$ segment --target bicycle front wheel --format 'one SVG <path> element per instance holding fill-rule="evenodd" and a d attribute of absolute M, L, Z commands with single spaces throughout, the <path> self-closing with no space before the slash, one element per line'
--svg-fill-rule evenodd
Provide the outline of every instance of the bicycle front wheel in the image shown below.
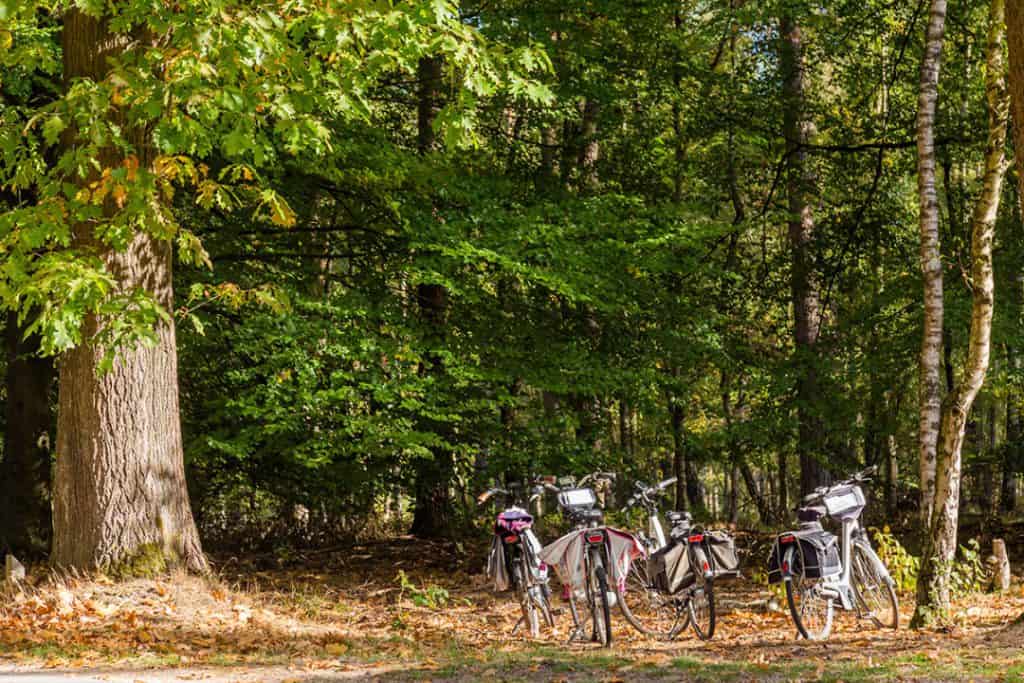
<path fill-rule="evenodd" d="M 713 637 L 716 625 L 716 614 L 713 584 L 713 579 L 707 579 L 702 587 L 695 587 L 688 602 L 690 622 L 697 637 L 702 640 L 708 640 Z"/>
<path fill-rule="evenodd" d="M 631 563 L 624 590 L 615 589 L 621 613 L 635 629 L 644 634 L 658 639 L 670 639 L 686 628 L 689 615 L 682 601 L 678 598 L 661 592 L 653 586 L 649 578 L 646 559 Z"/>
<path fill-rule="evenodd" d="M 899 622 L 898 599 L 881 561 L 871 547 L 861 539 L 854 542 L 852 557 L 852 584 L 865 615 L 879 628 L 897 629 Z"/>
<path fill-rule="evenodd" d="M 785 581 L 787 600 L 792 617 L 800 635 L 809 640 L 826 640 L 831 633 L 834 611 L 833 599 L 820 594 L 821 579 L 805 576 L 802 552 L 796 552 L 796 548 L 791 548 L 786 551 L 784 562 L 790 569 L 792 576 Z"/>

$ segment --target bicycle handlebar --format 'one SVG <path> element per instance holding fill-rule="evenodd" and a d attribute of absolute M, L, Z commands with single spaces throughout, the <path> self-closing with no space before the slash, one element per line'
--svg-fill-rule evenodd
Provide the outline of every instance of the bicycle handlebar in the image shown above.
<path fill-rule="evenodd" d="M 829 486 L 818 487 L 811 493 L 805 496 L 801 501 L 805 504 L 811 504 L 818 501 L 831 491 L 838 487 L 864 483 L 869 482 L 878 469 L 878 465 L 873 465 L 851 475 L 846 479 L 836 482 Z"/>

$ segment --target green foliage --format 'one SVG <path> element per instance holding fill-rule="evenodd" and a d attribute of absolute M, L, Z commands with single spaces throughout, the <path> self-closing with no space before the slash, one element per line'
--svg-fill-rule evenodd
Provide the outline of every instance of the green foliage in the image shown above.
<path fill-rule="evenodd" d="M 449 604 L 451 597 L 447 590 L 439 586 L 431 584 L 421 588 L 416 586 L 409 578 L 403 570 L 399 570 L 395 580 L 399 585 L 400 589 L 398 599 L 399 603 L 407 594 L 414 605 L 434 610 L 443 609 Z"/>
<path fill-rule="evenodd" d="M 966 545 L 960 545 L 958 549 L 958 556 L 953 566 L 950 576 L 950 590 L 952 598 L 962 597 L 983 591 L 988 583 L 989 575 L 982 558 L 979 539 L 975 538 L 970 538 Z"/>
<path fill-rule="evenodd" d="M 895 582 L 897 590 L 902 593 L 911 593 L 916 590 L 921 559 L 908 553 L 886 525 L 881 529 L 873 528 L 872 531 L 878 556 L 886 566 Z M 957 598 L 983 591 L 988 582 L 989 576 L 981 556 L 979 539 L 971 538 L 966 545 L 960 545 L 957 556 L 948 569 L 951 597 Z"/>
<path fill-rule="evenodd" d="M 877 554 L 888 570 L 895 583 L 898 592 L 908 594 L 916 590 L 917 579 L 920 568 L 920 558 L 910 554 L 893 534 L 888 526 L 871 529 Z"/>

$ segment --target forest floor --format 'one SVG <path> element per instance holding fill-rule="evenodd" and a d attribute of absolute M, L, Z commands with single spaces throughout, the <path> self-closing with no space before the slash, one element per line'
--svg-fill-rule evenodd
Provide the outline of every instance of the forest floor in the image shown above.
<path fill-rule="evenodd" d="M 956 604 L 956 625 L 941 631 L 878 631 L 848 615 L 839 614 L 833 637 L 825 644 L 797 640 L 788 613 L 769 608 L 772 592 L 745 579 L 722 584 L 718 590 L 720 620 L 714 639 L 706 644 L 687 633 L 674 643 L 656 642 L 638 634 L 613 612 L 614 646 L 606 650 L 591 645 L 566 645 L 565 614 L 556 629 L 534 642 L 510 634 L 519 612 L 510 595 L 493 595 L 476 559 L 454 546 L 401 539 L 327 552 L 219 563 L 216 578 L 177 577 L 116 583 L 103 579 L 59 579 L 40 573 L 20 588 L 4 587 L 0 595 L 0 678 L 36 683 L 73 679 L 163 683 L 188 680 L 219 681 L 416 680 L 642 681 L 824 680 L 963 680 L 1024 681 L 1024 624 L 1012 622 L 1024 612 L 1024 593 L 1018 580 L 1008 595 L 975 595 Z M 910 607 L 903 605 L 902 622 L 909 621 Z"/>

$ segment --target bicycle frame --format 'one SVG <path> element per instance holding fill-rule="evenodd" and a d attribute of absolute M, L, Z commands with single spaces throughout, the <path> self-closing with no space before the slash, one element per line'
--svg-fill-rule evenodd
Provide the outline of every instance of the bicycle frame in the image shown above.
<path fill-rule="evenodd" d="M 840 607 L 845 611 L 860 610 L 856 592 L 852 583 L 852 561 L 853 547 L 857 539 L 863 538 L 863 532 L 859 520 L 865 506 L 861 503 L 834 515 L 827 512 L 824 516 L 840 520 L 841 528 L 838 540 L 840 555 L 841 571 L 837 576 L 822 578 L 819 590 L 822 596 L 837 601 Z M 858 484 L 854 484 L 850 491 L 852 498 L 864 501 L 863 492 Z M 882 563 L 876 563 L 876 569 L 881 575 L 891 582 L 887 568 Z M 793 576 L 790 572 L 783 576 L 784 581 L 791 581 Z"/>
<path fill-rule="evenodd" d="M 839 539 L 842 570 L 840 574 L 835 577 L 824 579 L 821 589 L 822 595 L 837 600 L 844 610 L 853 610 L 856 605 L 855 593 L 850 579 L 852 570 L 852 548 L 854 536 L 860 534 L 859 513 L 856 518 L 841 520 L 841 534 Z"/>

